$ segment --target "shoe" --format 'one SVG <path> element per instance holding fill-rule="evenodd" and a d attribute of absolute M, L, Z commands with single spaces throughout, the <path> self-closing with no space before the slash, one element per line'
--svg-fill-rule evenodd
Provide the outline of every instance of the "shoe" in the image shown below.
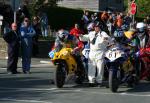
<path fill-rule="evenodd" d="M 24 74 L 30 74 L 30 71 L 23 71 Z"/>
<path fill-rule="evenodd" d="M 21 72 L 15 71 L 13 71 L 12 74 L 21 74 Z"/>
<path fill-rule="evenodd" d="M 21 72 L 16 71 L 10 72 L 12 71 L 8 71 L 7 74 L 21 74 Z"/>
<path fill-rule="evenodd" d="M 7 74 L 14 74 L 12 72 L 8 71 L 7 70 Z"/>
<path fill-rule="evenodd" d="M 95 82 L 99 87 L 102 86 L 103 80 L 101 79 L 96 78 L 96 81 Z"/>

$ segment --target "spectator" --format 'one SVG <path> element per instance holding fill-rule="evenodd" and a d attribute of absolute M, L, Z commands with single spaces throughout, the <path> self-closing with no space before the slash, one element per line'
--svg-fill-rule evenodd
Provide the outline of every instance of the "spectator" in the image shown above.
<path fill-rule="evenodd" d="M 119 27 L 123 25 L 123 20 L 121 15 L 118 15 L 116 21 L 117 26 L 119 26 Z"/>
<path fill-rule="evenodd" d="M 90 19 L 89 21 L 89 12 L 88 11 L 84 11 L 84 13 L 82 19 L 83 20 L 85 25 L 89 23 Z"/>
<path fill-rule="evenodd" d="M 8 43 L 8 55 L 7 68 L 7 72 L 13 74 L 17 74 L 18 73 L 17 70 L 17 66 L 19 53 L 20 42 L 19 44 L 20 39 L 19 32 L 17 30 L 17 24 L 15 23 L 14 22 L 11 26 L 12 30 L 9 32 L 3 35 L 4 40 Z"/>
<path fill-rule="evenodd" d="M 132 19 L 129 13 L 127 13 L 127 14 L 124 18 L 124 23 L 129 26 L 130 26 L 131 22 L 132 24 Z"/>
<path fill-rule="evenodd" d="M 101 15 L 101 20 L 105 22 L 107 21 L 109 17 L 106 11 L 104 11 Z"/>
<path fill-rule="evenodd" d="M 20 27 L 25 17 L 25 16 L 20 7 L 19 7 L 17 11 L 16 12 L 16 18 L 17 22 L 16 20 L 18 27 Z"/>
<path fill-rule="evenodd" d="M 98 21 L 97 13 L 95 13 L 91 15 L 91 20 L 89 21 L 94 22 Z"/>
<path fill-rule="evenodd" d="M 4 34 L 5 34 L 11 31 L 10 26 L 8 22 L 4 22 Z"/>
<path fill-rule="evenodd" d="M 88 31 L 86 29 L 90 21 L 89 12 L 88 11 L 84 11 L 84 13 L 82 17 L 83 24 L 82 25 L 85 33 L 86 32 Z"/>
<path fill-rule="evenodd" d="M 150 22 L 150 16 L 147 16 L 146 19 L 146 24 L 148 24 L 149 26 Z"/>
<path fill-rule="evenodd" d="M 40 33 L 41 35 L 41 30 L 39 20 L 40 19 L 36 16 L 34 16 L 33 19 L 33 27 L 36 33 L 37 34 L 33 36 L 33 51 L 32 52 L 33 56 L 35 56 L 39 53 L 38 40 Z"/>
<path fill-rule="evenodd" d="M 95 20 L 94 15 L 92 13 L 90 20 L 92 22 L 96 21 Z"/>
<path fill-rule="evenodd" d="M 114 13 L 111 14 L 113 21 L 117 20 L 116 19 L 116 14 Z"/>
<path fill-rule="evenodd" d="M 112 36 L 115 28 L 114 26 L 114 22 L 112 16 L 110 16 L 107 22 L 108 32 L 109 30 L 109 35 Z"/>
<path fill-rule="evenodd" d="M 40 20 L 41 26 L 42 36 L 44 37 L 48 37 L 48 18 L 46 13 L 42 12 L 40 18 L 41 16 Z"/>
<path fill-rule="evenodd" d="M 4 12 L 3 10 L 4 21 L 8 23 L 10 26 L 13 22 L 13 11 L 10 5 L 4 5 Z"/>
<path fill-rule="evenodd" d="M 29 11 L 27 7 L 28 3 L 28 1 L 24 1 L 23 6 L 22 4 L 19 8 L 22 13 L 22 16 L 23 14 L 25 18 L 26 17 L 30 19 L 30 16 Z"/>
<path fill-rule="evenodd" d="M 71 28 L 70 34 L 75 36 L 75 38 L 76 36 L 78 39 L 80 34 L 84 34 L 84 32 L 80 29 L 78 24 L 76 23 L 74 28 L 72 30 Z"/>
<path fill-rule="evenodd" d="M 29 18 L 25 18 L 23 22 L 23 23 L 20 28 L 21 36 L 21 41 L 22 55 L 22 63 L 23 71 L 26 75 L 26 73 L 30 73 L 31 58 L 32 50 L 32 43 L 33 45 L 32 39 L 33 37 L 36 33 L 31 24 L 30 23 Z"/>
<path fill-rule="evenodd" d="M 95 11 L 94 16 L 95 21 L 98 21 L 98 15 Z"/>

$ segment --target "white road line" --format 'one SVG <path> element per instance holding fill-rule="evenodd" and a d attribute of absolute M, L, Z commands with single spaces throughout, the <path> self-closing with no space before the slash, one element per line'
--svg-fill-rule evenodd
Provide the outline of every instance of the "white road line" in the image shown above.
<path fill-rule="evenodd" d="M 0 69 L 5 70 L 8 68 L 0 68 Z"/>
<path fill-rule="evenodd" d="M 57 90 L 59 88 L 51 88 L 47 89 L 35 88 L 10 88 L 0 87 L 0 89 L 8 89 L 6 90 L 10 89 L 9 90 L 22 91 L 48 91 Z M 5 91 L 3 92 L 7 92 L 9 91 Z"/>
<path fill-rule="evenodd" d="M 49 61 L 42 61 L 41 59 L 40 63 L 47 64 L 51 64 L 53 62 Z"/>
<path fill-rule="evenodd" d="M 13 99 L 7 98 L 4 98 L 0 99 L 0 101 L 9 101 L 18 102 L 22 102 L 35 103 L 52 103 L 54 102 L 46 101 L 34 100 L 25 100 Z"/>

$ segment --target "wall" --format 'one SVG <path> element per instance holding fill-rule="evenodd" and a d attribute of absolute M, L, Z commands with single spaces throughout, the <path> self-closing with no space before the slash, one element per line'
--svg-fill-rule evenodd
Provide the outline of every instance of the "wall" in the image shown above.
<path fill-rule="evenodd" d="M 7 45 L 6 42 L 2 39 L 4 38 L 0 38 L 0 59 L 5 59 L 7 56 Z"/>

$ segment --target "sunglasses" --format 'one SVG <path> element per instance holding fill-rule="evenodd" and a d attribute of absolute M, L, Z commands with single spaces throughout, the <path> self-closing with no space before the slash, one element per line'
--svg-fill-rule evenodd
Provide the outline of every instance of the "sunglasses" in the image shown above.
<path fill-rule="evenodd" d="M 24 20 L 24 22 L 29 22 L 29 20 Z"/>

